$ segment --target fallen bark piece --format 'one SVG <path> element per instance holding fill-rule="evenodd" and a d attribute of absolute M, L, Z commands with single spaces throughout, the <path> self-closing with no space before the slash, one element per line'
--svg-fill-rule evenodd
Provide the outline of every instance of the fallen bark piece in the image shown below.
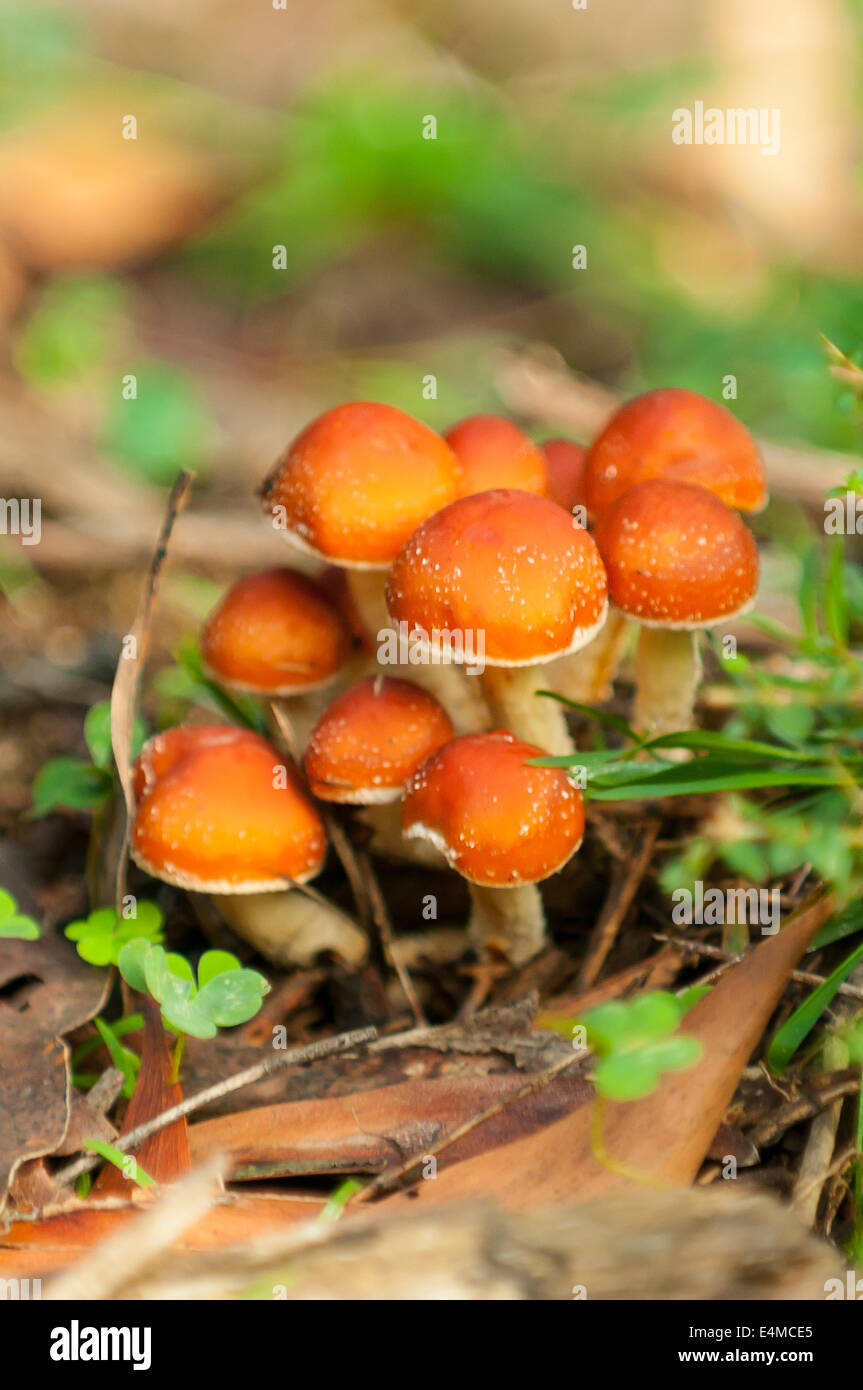
<path fill-rule="evenodd" d="M 334 1224 L 314 1222 L 225 1248 L 172 1250 L 171 1258 L 155 1258 L 159 1205 L 147 1215 L 149 1256 L 143 1269 L 133 1253 L 144 1223 L 140 1220 L 113 1243 L 110 1262 L 104 1247 L 92 1254 L 88 1267 L 100 1270 L 100 1297 L 179 1300 L 247 1297 L 303 1301 L 382 1300 L 679 1300 L 764 1300 L 824 1299 L 826 1280 L 844 1276 L 839 1256 L 829 1245 L 802 1229 L 772 1197 L 735 1190 L 730 1182 L 719 1189 L 613 1195 L 578 1207 L 562 1207 L 534 1213 L 512 1213 L 487 1200 L 434 1210 L 375 1211 Z M 76 1270 L 75 1297 L 93 1297 L 92 1286 L 80 1278 Z M 48 1286 L 47 1297 L 59 1297 L 70 1285 Z"/>

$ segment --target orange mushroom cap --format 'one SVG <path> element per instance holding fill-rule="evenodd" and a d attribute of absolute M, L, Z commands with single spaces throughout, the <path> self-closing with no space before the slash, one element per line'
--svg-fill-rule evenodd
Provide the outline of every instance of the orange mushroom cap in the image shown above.
<path fill-rule="evenodd" d="M 234 688 L 276 695 L 296 693 L 317 688 L 335 677 L 349 655 L 351 640 L 347 626 L 320 586 L 307 576 L 289 568 L 275 568 L 244 577 L 230 588 L 206 623 L 202 637 L 202 653 L 205 665 L 217 679 Z"/>
<path fill-rule="evenodd" d="M 730 506 L 745 511 L 759 511 L 767 502 L 766 472 L 757 445 L 742 423 L 725 407 L 694 392 L 676 387 L 650 391 L 626 403 L 616 412 L 589 450 L 585 478 L 587 505 L 592 514 L 599 515 L 634 484 L 657 477 L 704 486 Z"/>
<path fill-rule="evenodd" d="M 548 491 L 548 478 L 544 456 L 526 434 L 510 421 L 494 415 L 477 415 L 463 420 L 451 428 L 444 436 L 460 463 L 463 471 L 462 495 L 466 496 L 496 488 L 509 487 L 544 496 Z"/>
<path fill-rule="evenodd" d="M 193 891 L 213 893 L 249 893 L 283 890 L 285 877 L 302 883 L 319 872 L 327 846 L 323 822 L 297 775 L 271 744 L 257 734 L 227 726 L 195 726 L 172 729 L 149 740 L 135 766 L 133 777 L 138 804 L 132 832 L 131 853 L 139 866 L 157 878 Z"/>
<path fill-rule="evenodd" d="M 541 449 L 546 461 L 548 480 L 547 495 L 570 513 L 576 505 L 586 507 L 585 478 L 587 458 L 587 448 L 565 439 L 555 438 L 542 443 Z"/>
<path fill-rule="evenodd" d="M 710 626 L 721 618 L 741 612 L 751 604 L 758 586 L 759 564 L 756 542 L 738 514 L 706 489 L 690 484 L 660 480 L 638 483 L 598 518 L 595 537 L 607 569 L 610 597 L 619 609 L 648 626 L 692 629 Z"/>
<path fill-rule="evenodd" d="M 385 569 L 419 523 L 461 493 L 461 469 L 451 449 L 436 432 L 402 411 L 384 404 L 362 402 L 339 405 L 312 422 L 292 443 L 264 484 L 263 506 L 290 539 L 304 549 L 348 567 Z"/>
<path fill-rule="evenodd" d="M 502 888 L 537 882 L 559 870 L 579 847 L 584 831 L 584 799 L 563 769 L 530 766 L 527 760 L 545 756 L 542 749 L 516 739 L 510 732 L 496 731 L 454 738 L 426 760 L 409 781 L 403 803 L 402 818 L 405 836 L 430 840 L 464 878 L 479 885 Z"/>
<path fill-rule="evenodd" d="M 429 693 L 405 680 L 370 675 L 339 696 L 326 710 L 313 729 L 305 756 L 305 769 L 313 794 L 324 800 L 365 805 L 398 800 L 407 780 L 425 758 L 454 736 L 453 724 L 439 702 Z"/>
<path fill-rule="evenodd" d="M 430 635 L 434 629 L 465 634 L 464 649 L 470 659 L 468 633 L 484 633 L 484 660 L 492 666 L 531 665 L 554 659 L 586 644 L 604 624 L 607 608 L 607 586 L 602 562 L 592 537 L 553 501 L 516 490 L 496 490 L 458 500 L 419 526 L 393 564 L 387 591 L 388 608 L 393 618 Z"/>

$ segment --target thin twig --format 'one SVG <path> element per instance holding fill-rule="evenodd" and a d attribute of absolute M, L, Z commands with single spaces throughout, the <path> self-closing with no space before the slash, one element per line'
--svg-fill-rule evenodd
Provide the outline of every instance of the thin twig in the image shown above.
<path fill-rule="evenodd" d="M 370 902 L 373 921 L 379 933 L 382 947 L 387 962 L 396 974 L 411 1009 L 417 1027 L 425 1026 L 427 1022 L 407 968 L 397 955 L 393 946 L 393 933 L 388 911 L 370 857 L 363 851 L 356 856 L 364 874 L 364 881 Z"/>
<path fill-rule="evenodd" d="M 747 1135 L 748 1139 L 759 1149 L 776 1144 L 791 1127 L 813 1117 L 835 1102 L 859 1093 L 861 1082 L 859 1071 L 853 1075 L 825 1087 L 823 1091 L 812 1093 L 791 1101 L 780 1107 L 777 1111 L 761 1120 Z"/>
<path fill-rule="evenodd" d="M 116 1139 L 113 1145 L 124 1152 L 138 1147 L 145 1139 L 181 1118 L 226 1095 L 267 1077 L 289 1066 L 300 1065 L 343 1052 L 377 1039 L 377 1030 L 373 1027 L 366 1027 L 281 1052 L 186 1099 Z M 54 1174 L 55 1182 L 66 1184 L 102 1162 L 97 1154 L 76 1160 Z"/>
<path fill-rule="evenodd" d="M 115 904 L 118 916 L 122 916 L 126 882 L 128 854 L 135 811 L 135 800 L 132 782 L 131 743 L 159 584 L 174 523 L 187 502 L 195 476 L 185 471 L 179 474 L 170 495 L 158 539 L 131 632 L 123 642 L 111 694 L 110 713 L 113 753 L 126 811 L 122 840 L 117 860 L 115 884 Z M 132 652 L 127 651 L 126 643 L 131 638 Z"/>
<path fill-rule="evenodd" d="M 671 945 L 685 951 L 719 961 L 724 967 L 740 963 L 750 951 L 736 954 L 727 952 L 717 947 L 704 943 L 687 941 L 659 933 L 654 933 L 654 939 Z M 796 982 L 818 987 L 825 982 L 825 977 L 811 972 L 795 970 L 790 973 L 790 978 Z M 841 983 L 836 993 L 858 1000 L 863 1000 L 863 988 L 845 983 Z"/>
<path fill-rule="evenodd" d="M 561 1073 L 577 1062 L 583 1062 L 590 1054 L 582 1050 L 561 1059 L 533 1077 L 515 1092 L 490 1106 L 458 1125 L 438 1142 L 427 1148 L 422 1153 L 409 1158 L 396 1168 L 386 1170 L 372 1181 L 364 1186 L 347 1205 L 353 1205 L 375 1200 L 399 1187 L 406 1176 L 431 1157 L 435 1157 L 480 1125 L 493 1118 L 513 1104 L 544 1088 Z"/>
<path fill-rule="evenodd" d="M 816 1184 L 820 1186 L 839 1174 L 854 1160 L 863 1158 L 863 1153 L 857 1149 L 855 1144 L 851 1143 L 836 1157 L 828 1169 L 810 1183 L 800 1189 L 796 1195 L 797 1199 L 801 1199 L 807 1195 L 810 1188 L 814 1188 Z"/>
<path fill-rule="evenodd" d="M 641 843 L 635 855 L 629 855 L 615 873 L 599 916 L 590 936 L 586 954 L 580 970 L 577 982 L 579 988 L 585 992 L 594 984 L 614 944 L 621 926 L 649 865 L 660 826 L 659 818 L 651 818 L 644 827 Z"/>

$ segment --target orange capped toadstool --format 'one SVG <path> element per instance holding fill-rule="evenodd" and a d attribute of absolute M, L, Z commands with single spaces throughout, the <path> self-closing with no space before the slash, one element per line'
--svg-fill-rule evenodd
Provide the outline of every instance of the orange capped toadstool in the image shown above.
<path fill-rule="evenodd" d="M 531 766 L 529 760 L 543 756 L 543 751 L 503 730 L 453 739 L 424 762 L 407 784 L 402 809 L 404 835 L 428 840 L 469 883 L 473 907 L 468 931 L 477 954 L 485 958 L 503 954 L 513 965 L 521 965 L 541 949 L 545 936 L 545 918 L 537 883 L 561 869 L 580 846 L 584 828 L 583 797 L 563 769 Z"/>
<path fill-rule="evenodd" d="M 223 914 L 231 926 L 270 959 L 280 964 L 305 964 L 321 951 L 332 950 L 353 963 L 363 960 L 367 949 L 366 937 L 342 914 L 298 892 L 286 891 L 286 880 L 301 885 L 316 876 L 323 864 L 327 843 L 323 820 L 293 767 L 285 764 L 276 749 L 260 735 L 231 726 L 180 726 L 149 739 L 135 764 L 133 779 L 137 808 L 131 836 L 131 853 L 137 864 L 156 878 L 193 892 L 219 895 Z"/>
<path fill-rule="evenodd" d="M 374 829 L 378 848 L 399 857 L 417 858 L 402 841 L 399 805 L 406 782 L 428 755 L 455 736 L 453 726 L 442 706 L 431 694 L 405 680 L 370 675 L 333 700 L 314 727 L 305 755 L 305 771 L 312 792 L 321 800 L 365 807 L 362 819 Z"/>
<path fill-rule="evenodd" d="M 585 477 L 588 450 L 584 447 L 562 438 L 551 438 L 540 446 L 545 459 L 548 479 L 547 495 L 566 510 L 572 512 L 577 507 L 583 507 L 586 521 Z"/>
<path fill-rule="evenodd" d="M 205 667 L 218 681 L 232 689 L 254 693 L 276 702 L 289 698 L 303 728 L 298 731 L 301 742 L 321 708 L 307 697 L 334 682 L 350 655 L 352 640 L 348 628 L 326 593 L 313 579 L 288 567 L 267 569 L 242 578 L 228 590 L 206 622 L 201 643 Z"/>
<path fill-rule="evenodd" d="M 581 649 L 601 629 L 607 614 L 607 588 L 603 565 L 592 537 L 555 502 L 522 491 L 500 489 L 461 499 L 434 515 L 416 530 L 393 564 L 388 589 L 388 607 L 395 620 L 406 622 L 421 641 L 434 649 L 449 648 L 453 659 L 479 670 L 494 717 L 512 731 L 555 754 L 573 751 L 560 704 L 534 695 L 541 686 L 535 667 Z"/>
<path fill-rule="evenodd" d="M 265 482 L 262 492 L 264 507 L 277 529 L 302 550 L 356 572 L 387 570 L 401 546 L 420 522 L 460 494 L 462 474 L 457 460 L 446 442 L 426 425 L 393 406 L 367 402 L 352 402 L 330 409 L 305 428 L 284 453 Z M 362 591 L 358 599 L 364 613 L 370 608 Z M 371 614 L 373 632 L 384 613 Z"/>
<path fill-rule="evenodd" d="M 695 633 L 744 612 L 753 602 L 758 583 L 759 565 L 756 542 L 738 514 L 708 490 L 692 484 L 655 480 L 635 485 L 598 518 L 595 537 L 606 565 L 611 602 L 641 625 L 638 642 L 635 728 L 653 736 L 690 729 L 700 666 Z"/>
<path fill-rule="evenodd" d="M 732 508 L 748 512 L 761 511 L 767 500 L 765 468 L 758 447 L 746 428 L 727 408 L 693 391 L 677 388 L 664 388 L 645 393 L 620 407 L 593 443 L 588 454 L 585 476 L 586 499 L 589 511 L 598 517 L 633 485 L 655 478 L 703 486 Z"/>
<path fill-rule="evenodd" d="M 524 432 L 509 420 L 493 415 L 476 415 L 463 420 L 448 430 L 444 437 L 456 456 L 463 471 L 461 495 L 465 496 L 501 487 L 514 488 L 544 496 L 548 491 L 548 474 L 543 454 Z"/>
<path fill-rule="evenodd" d="M 434 430 L 399 409 L 382 403 L 352 402 L 331 409 L 310 424 L 287 449 L 263 485 L 263 505 L 275 528 L 300 549 L 347 569 L 353 598 L 368 630 L 379 643 L 387 643 L 391 634 L 385 602 L 386 572 L 405 541 L 422 521 L 461 494 L 462 468 L 449 446 Z M 416 672 L 416 680 L 436 692 L 459 724 L 477 726 L 485 713 L 479 705 L 470 706 L 471 689 L 447 668 L 429 664 Z"/>

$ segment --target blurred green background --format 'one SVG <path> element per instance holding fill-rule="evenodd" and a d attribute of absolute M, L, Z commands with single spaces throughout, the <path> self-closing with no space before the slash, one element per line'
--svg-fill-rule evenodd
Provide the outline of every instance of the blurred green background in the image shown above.
<path fill-rule="evenodd" d="M 859 125 L 863 12 L 847 0 L 709 0 L 570 4 L 570 0 L 396 4 L 262 0 L 254 5 L 83 0 L 49 7 L 7 1 L 0 9 L 0 303 L 8 378 L 117 469 L 147 483 L 165 485 L 179 465 L 194 467 L 216 488 L 249 490 L 289 435 L 321 407 L 349 396 L 384 397 L 443 427 L 468 410 L 503 407 L 497 352 L 503 346 L 543 344 L 578 372 L 627 393 L 661 384 L 687 385 L 720 399 L 725 377 L 737 378 L 736 413 L 765 436 L 853 452 L 859 439 L 855 399 L 826 372 L 822 333 L 854 358 L 863 323 Z M 782 149 L 677 146 L 671 140 L 672 112 L 696 101 L 781 110 Z M 132 403 L 120 384 L 132 375 L 138 392 Z M 575 246 L 585 247 L 583 268 L 572 267 Z"/>

